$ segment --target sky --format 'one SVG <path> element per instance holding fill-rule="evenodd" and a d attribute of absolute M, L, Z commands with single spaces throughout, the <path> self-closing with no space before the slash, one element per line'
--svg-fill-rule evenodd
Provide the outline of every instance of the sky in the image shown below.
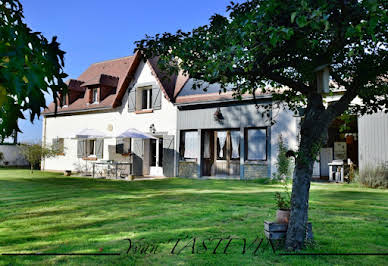
<path fill-rule="evenodd" d="M 32 30 L 42 32 L 45 37 L 50 40 L 53 36 L 57 36 L 61 49 L 65 51 L 65 72 L 72 78 L 77 78 L 91 63 L 132 55 L 135 47 L 134 42 L 144 38 L 146 34 L 151 36 L 162 32 L 175 32 L 179 29 L 189 31 L 194 28 L 208 23 L 209 18 L 216 13 L 226 15 L 226 7 L 230 1 L 226 0 L 148 0 L 141 1 L 126 0 L 77 0 L 58 1 L 46 0 L 21 0 L 24 10 L 25 21 Z M 36 142 L 41 139 L 42 129 L 42 119 L 36 120 L 31 124 L 28 119 L 19 121 L 19 126 L 23 132 L 18 137 L 18 142 Z M 48 102 L 51 99 L 47 97 Z"/>

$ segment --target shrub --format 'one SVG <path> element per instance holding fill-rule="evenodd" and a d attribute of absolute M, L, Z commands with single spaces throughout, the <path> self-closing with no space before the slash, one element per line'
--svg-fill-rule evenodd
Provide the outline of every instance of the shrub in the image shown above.
<path fill-rule="evenodd" d="M 283 185 L 284 193 L 279 192 L 275 192 L 275 195 L 274 195 L 277 208 L 280 210 L 289 210 L 291 207 L 291 195 L 289 191 L 288 184 L 287 180 Z"/>
<path fill-rule="evenodd" d="M 368 165 L 362 169 L 359 173 L 357 177 L 357 182 L 368 187 L 375 188 L 388 188 L 388 167 L 383 165 L 371 166 L 373 165 Z"/>
<path fill-rule="evenodd" d="M 278 152 L 276 164 L 277 168 L 277 173 L 274 173 L 274 178 L 279 179 L 286 179 L 291 177 L 291 159 L 287 155 L 288 148 L 284 141 L 283 137 L 280 133 L 278 141 Z"/>
<path fill-rule="evenodd" d="M 33 173 L 34 166 L 39 165 L 41 161 L 41 159 L 46 158 L 54 157 L 58 154 L 57 150 L 50 147 L 44 147 L 40 144 L 21 144 L 20 147 L 20 151 L 21 153 L 30 164 L 31 169 L 31 173 Z"/>

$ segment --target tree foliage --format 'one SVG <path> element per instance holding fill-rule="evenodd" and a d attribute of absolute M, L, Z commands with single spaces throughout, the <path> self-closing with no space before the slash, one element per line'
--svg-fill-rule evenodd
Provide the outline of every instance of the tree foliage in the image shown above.
<path fill-rule="evenodd" d="M 291 249 L 303 248 L 305 229 L 308 219 L 308 207 L 309 191 L 314 159 L 321 146 L 327 139 L 327 130 L 331 122 L 338 116 L 350 109 L 361 114 L 383 110 L 388 111 L 388 18 L 387 14 L 388 2 L 383 0 L 251 0 L 240 4 L 232 3 L 227 7 L 228 15 L 224 16 L 217 14 L 211 17 L 209 25 L 201 26 L 189 32 L 178 31 L 174 34 L 166 33 L 149 36 L 137 42 L 137 49 L 142 51 L 145 58 L 159 56 L 159 67 L 166 72 L 176 72 L 180 70 L 197 81 L 196 89 L 201 82 L 218 83 L 223 91 L 232 87 L 235 97 L 239 98 L 246 93 L 272 93 L 274 101 L 281 100 L 296 112 L 296 106 L 305 108 L 303 121 L 301 125 L 301 138 L 296 160 L 291 201 L 291 214 L 287 234 L 286 246 Z M 324 95 L 318 91 L 316 72 L 323 67 L 329 68 L 331 79 L 329 95 L 340 89 L 343 93 L 339 100 L 327 106 L 324 103 Z M 357 97 L 362 100 L 363 104 L 351 106 L 352 101 Z"/>
<path fill-rule="evenodd" d="M 31 173 L 33 173 L 33 170 L 34 166 L 38 164 L 42 159 L 47 158 L 54 157 L 58 154 L 58 150 L 54 147 L 45 147 L 40 144 L 21 144 L 20 147 L 20 151 L 21 153 L 30 164 L 31 169 Z"/>
<path fill-rule="evenodd" d="M 203 81 L 222 84 L 223 89 L 233 83 L 236 96 L 256 90 L 277 93 L 279 88 L 286 86 L 290 88 L 277 96 L 289 103 L 299 103 L 310 93 L 316 91 L 315 69 L 323 65 L 329 65 L 331 69 L 330 73 L 334 82 L 330 85 L 347 89 L 347 95 L 338 105 L 357 95 L 364 100 L 365 106 L 358 106 L 363 112 L 376 110 L 388 105 L 387 88 L 388 49 L 387 38 L 388 31 L 387 2 L 375 0 L 361 1 L 354 0 L 346 1 L 300 0 L 296 1 L 284 0 L 254 0 L 239 4 L 232 3 L 227 8 L 230 16 L 215 15 L 211 17 L 209 25 L 199 27 L 190 32 L 179 31 L 175 34 L 166 33 L 146 38 L 137 42 L 138 47 L 146 57 L 160 55 L 160 66 L 169 71 L 182 70 L 191 77 Z"/>
<path fill-rule="evenodd" d="M 23 9 L 19 0 L 0 0 L 0 141 L 9 136 L 15 131 L 20 131 L 17 123 L 18 119 L 24 119 L 23 111 L 29 110 L 31 123 L 40 113 L 42 108 L 46 107 L 44 93 L 52 93 L 55 104 L 59 92 L 66 91 L 66 84 L 62 81 L 67 75 L 63 72 L 64 60 L 64 52 L 59 48 L 59 44 L 54 36 L 50 43 L 40 32 L 33 32 L 23 21 Z"/>

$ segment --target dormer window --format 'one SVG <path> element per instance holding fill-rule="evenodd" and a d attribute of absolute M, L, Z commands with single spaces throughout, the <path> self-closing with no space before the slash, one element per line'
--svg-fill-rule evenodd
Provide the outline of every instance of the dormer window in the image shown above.
<path fill-rule="evenodd" d="M 98 88 L 93 88 L 92 91 L 92 103 L 98 103 Z"/>

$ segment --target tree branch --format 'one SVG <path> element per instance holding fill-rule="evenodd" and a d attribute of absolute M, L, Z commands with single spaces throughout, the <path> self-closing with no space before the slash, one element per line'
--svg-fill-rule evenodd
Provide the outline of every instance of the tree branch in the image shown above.
<path fill-rule="evenodd" d="M 311 90 L 310 86 L 307 85 L 302 82 L 296 81 L 290 78 L 285 77 L 279 74 L 277 74 L 273 72 L 268 72 L 264 74 L 270 79 L 278 83 L 282 84 L 291 88 L 304 94 L 308 94 L 312 91 Z"/>

